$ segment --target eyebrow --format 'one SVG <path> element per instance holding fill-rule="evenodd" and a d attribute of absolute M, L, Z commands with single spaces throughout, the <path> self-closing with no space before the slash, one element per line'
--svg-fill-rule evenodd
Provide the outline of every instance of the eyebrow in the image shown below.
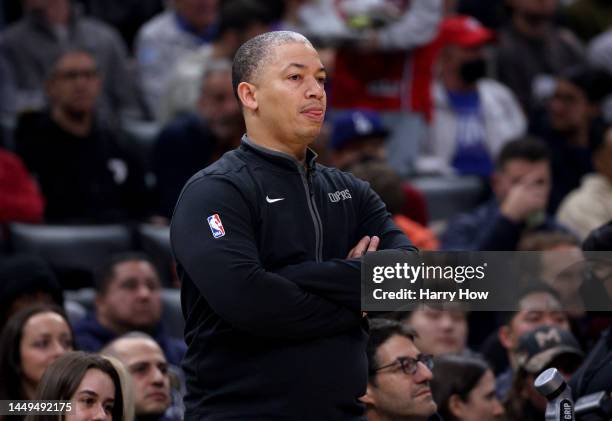
<path fill-rule="evenodd" d="M 290 63 L 284 67 L 283 70 L 284 71 L 292 67 L 296 67 L 300 69 L 304 69 L 308 67 L 307 66 L 303 64 L 299 63 Z M 327 73 L 326 68 L 322 66 L 317 70 L 317 74 L 319 72 L 323 72 Z"/>
<path fill-rule="evenodd" d="M 81 394 L 90 395 L 94 397 L 96 397 L 99 395 L 95 392 L 90 390 L 83 390 L 78 393 Z"/>

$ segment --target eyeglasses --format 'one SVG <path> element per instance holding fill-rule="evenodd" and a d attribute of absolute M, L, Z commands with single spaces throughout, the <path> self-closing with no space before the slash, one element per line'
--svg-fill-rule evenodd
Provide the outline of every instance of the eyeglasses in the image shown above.
<path fill-rule="evenodd" d="M 393 362 L 387 365 L 382 366 L 375 369 L 374 372 L 378 372 L 383 369 L 395 366 L 399 363 L 400 366 L 403 372 L 408 375 L 413 375 L 416 373 L 419 362 L 423 363 L 429 370 L 432 370 L 434 365 L 433 360 L 433 356 L 429 354 L 419 354 L 416 359 L 409 357 L 399 357 Z"/>

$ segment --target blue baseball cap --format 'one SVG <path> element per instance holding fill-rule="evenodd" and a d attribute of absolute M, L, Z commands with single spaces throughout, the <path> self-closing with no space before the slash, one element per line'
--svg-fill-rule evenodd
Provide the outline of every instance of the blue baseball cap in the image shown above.
<path fill-rule="evenodd" d="M 351 142 L 368 137 L 387 137 L 388 131 L 383 124 L 380 116 L 376 111 L 362 110 L 352 110 L 341 113 L 334 118 L 330 145 L 331 149 L 336 150 L 341 149 Z"/>

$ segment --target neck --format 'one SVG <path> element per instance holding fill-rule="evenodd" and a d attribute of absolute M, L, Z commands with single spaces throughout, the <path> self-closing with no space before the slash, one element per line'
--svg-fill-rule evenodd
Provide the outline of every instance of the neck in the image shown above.
<path fill-rule="evenodd" d="M 570 145 L 581 147 L 588 147 L 589 143 L 589 130 L 588 126 L 584 126 L 579 128 L 572 132 L 567 135 L 567 140 Z"/>
<path fill-rule="evenodd" d="M 54 107 L 52 110 L 52 119 L 64 130 L 77 136 L 86 136 L 90 133 L 93 121 L 93 115 L 89 112 L 72 112 L 60 107 Z"/>
<path fill-rule="evenodd" d="M 286 23 L 297 25 L 301 22 L 299 22 L 298 12 L 302 2 L 294 0 L 285 0 L 285 11 L 282 20 Z"/>
<path fill-rule="evenodd" d="M 457 72 L 443 72 L 441 76 L 441 80 L 443 85 L 448 91 L 457 92 L 470 92 L 476 90 L 476 84 L 466 84 L 460 77 Z"/>
<path fill-rule="evenodd" d="M 513 13 L 512 20 L 514 26 L 517 31 L 526 37 L 532 39 L 543 39 L 550 28 L 551 24 L 550 20 L 544 20 L 537 24 L 532 23 L 534 22 L 529 22 L 525 15 L 517 13 Z"/>
<path fill-rule="evenodd" d="M 35 399 L 36 395 L 37 386 L 26 380 L 24 380 L 22 384 L 23 390 L 26 399 L 31 400 Z"/>
<path fill-rule="evenodd" d="M 134 326 L 127 326 L 123 324 L 114 321 L 110 318 L 103 314 L 98 312 L 96 315 L 97 320 L 102 326 L 115 334 L 119 336 L 134 330 L 146 331 L 146 329 L 133 327 Z"/>
<path fill-rule="evenodd" d="M 235 49 L 230 46 L 222 40 L 212 43 L 212 57 L 217 58 L 226 58 L 230 57 L 234 54 L 237 49 Z"/>
<path fill-rule="evenodd" d="M 428 417 L 409 415 L 401 416 L 403 415 L 381 413 L 378 411 L 369 408 L 366 412 L 366 417 L 368 421 L 426 421 Z"/>
<path fill-rule="evenodd" d="M 307 146 L 310 142 L 306 143 L 296 140 L 293 142 L 286 142 L 280 141 L 264 133 L 260 133 L 256 130 L 251 130 L 247 129 L 247 135 L 252 143 L 271 150 L 289 155 L 304 164 L 305 161 Z"/>

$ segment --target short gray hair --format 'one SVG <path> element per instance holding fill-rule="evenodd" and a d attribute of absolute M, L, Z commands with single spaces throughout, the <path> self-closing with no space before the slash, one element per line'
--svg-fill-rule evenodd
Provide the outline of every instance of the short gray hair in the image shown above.
<path fill-rule="evenodd" d="M 234 94 L 238 100 L 237 87 L 242 82 L 251 82 L 260 70 L 261 66 L 272 53 L 274 48 L 282 45 L 294 43 L 303 43 L 312 47 L 311 42 L 305 37 L 297 32 L 289 31 L 273 31 L 261 34 L 247 41 L 239 48 L 234 57 L 232 69 L 232 82 Z"/>

